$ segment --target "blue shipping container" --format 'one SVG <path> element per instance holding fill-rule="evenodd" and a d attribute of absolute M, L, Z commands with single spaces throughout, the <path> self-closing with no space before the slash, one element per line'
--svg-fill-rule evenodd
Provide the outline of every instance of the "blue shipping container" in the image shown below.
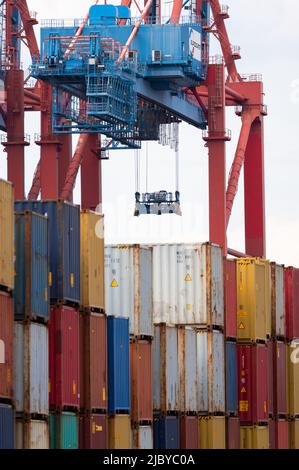
<path fill-rule="evenodd" d="M 0 449 L 2 450 L 7 449 L 15 449 L 14 434 L 14 424 L 15 420 L 13 408 L 10 405 L 0 404 Z"/>
<path fill-rule="evenodd" d="M 174 416 L 167 416 L 155 418 L 154 423 L 154 449 L 179 449 L 180 447 L 179 417 Z"/>
<path fill-rule="evenodd" d="M 234 342 L 226 342 L 226 414 L 231 415 L 238 416 L 238 370 L 237 361 L 237 344 Z"/>
<path fill-rule="evenodd" d="M 49 220 L 50 244 L 50 270 L 49 274 L 50 296 L 52 301 L 61 300 L 67 300 L 76 303 L 80 303 L 80 207 L 63 201 L 17 201 L 15 204 L 15 212 L 23 212 L 29 210 L 48 216 Z"/>
<path fill-rule="evenodd" d="M 16 213 L 15 220 L 15 287 L 14 294 L 15 316 L 17 320 L 34 319 L 40 317 L 48 319 L 49 315 L 49 287 L 48 283 L 49 267 L 49 240 L 48 219 L 40 214 L 29 212 L 23 213 Z"/>
<path fill-rule="evenodd" d="M 130 413 L 130 352 L 129 323 L 129 319 L 119 318 L 110 316 L 107 323 L 108 333 L 108 409 L 110 414 L 114 414 L 119 411 Z"/>

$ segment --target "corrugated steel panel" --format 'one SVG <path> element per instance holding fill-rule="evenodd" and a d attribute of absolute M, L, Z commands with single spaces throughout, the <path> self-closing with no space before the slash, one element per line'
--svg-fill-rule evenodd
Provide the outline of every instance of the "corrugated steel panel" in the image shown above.
<path fill-rule="evenodd" d="M 289 449 L 289 424 L 287 420 L 285 419 L 279 419 L 275 422 L 276 438 L 275 443 L 276 445 L 276 449 Z"/>
<path fill-rule="evenodd" d="M 16 449 L 24 449 L 45 450 L 49 449 L 49 426 L 46 421 L 30 420 L 16 419 Z"/>
<path fill-rule="evenodd" d="M 90 411 L 97 410 L 107 410 L 108 405 L 107 386 L 107 317 L 103 315 L 88 313 L 90 314 L 81 314 L 80 319 L 80 408 Z"/>
<path fill-rule="evenodd" d="M 64 406 L 70 406 L 79 408 L 80 401 L 79 392 L 79 312 L 73 308 L 65 306 L 51 307 L 49 332 L 50 382 L 50 406 L 56 408 L 60 409 Z"/>
<path fill-rule="evenodd" d="M 154 423 L 154 448 L 157 449 L 169 450 L 170 449 L 180 449 L 180 431 L 179 418 L 175 416 L 163 416 L 155 418 Z"/>
<path fill-rule="evenodd" d="M 92 307 L 102 309 L 105 307 L 104 296 L 104 216 L 91 211 L 83 211 L 81 214 L 81 272 L 81 305 L 87 308 Z"/>
<path fill-rule="evenodd" d="M 289 424 L 289 439 L 290 449 L 299 449 L 299 419 L 294 419 L 296 420 L 291 420 Z"/>
<path fill-rule="evenodd" d="M 281 341 L 277 341 L 279 342 L 274 342 L 273 355 L 273 370 L 274 374 L 273 391 L 274 398 L 273 402 L 274 408 L 274 414 L 279 416 L 283 415 L 287 415 L 288 411 L 288 402 L 287 397 L 288 393 L 287 374 L 287 347 L 285 343 Z"/>
<path fill-rule="evenodd" d="M 238 388 L 239 406 L 239 414 L 241 423 L 253 424 L 267 422 L 269 417 L 268 400 L 268 350 L 266 345 L 262 344 L 254 345 L 238 345 L 238 376 L 239 384 Z"/>
<path fill-rule="evenodd" d="M 285 270 L 285 290 L 286 312 L 286 336 L 288 340 L 292 340 L 299 337 L 299 270 L 291 267 Z"/>
<path fill-rule="evenodd" d="M 224 359 L 225 355 L 224 348 L 224 335 L 219 331 L 211 331 L 203 330 L 197 332 L 197 372 L 198 394 L 198 409 L 199 413 L 225 413 L 225 376 Z"/>
<path fill-rule="evenodd" d="M 293 341 L 292 343 L 288 345 L 287 349 L 288 367 L 288 386 L 289 394 L 288 398 L 289 410 L 289 414 L 292 418 L 299 415 L 299 376 L 298 355 L 297 351 L 299 346 L 297 341 Z"/>
<path fill-rule="evenodd" d="M 284 270 L 284 266 L 271 263 L 271 300 L 272 322 L 272 335 L 274 338 L 279 337 L 285 337 L 286 333 L 285 303 L 285 293 Z"/>
<path fill-rule="evenodd" d="M 13 347 L 14 323 L 13 300 L 9 295 L 4 292 L 0 292 L 0 397 L 6 399 L 13 399 Z"/>
<path fill-rule="evenodd" d="M 48 328 L 40 324 L 15 322 L 15 339 L 14 343 L 15 357 L 14 375 L 15 391 L 15 401 L 16 411 L 21 413 L 30 414 L 48 415 L 49 411 L 49 395 L 48 391 L 49 369 L 48 371 L 49 363 Z"/>
<path fill-rule="evenodd" d="M 138 340 L 140 341 L 135 341 L 130 344 L 130 362 L 131 366 L 130 370 L 131 380 L 131 418 L 133 422 L 152 422 L 153 418 L 152 387 L 152 346 L 150 342 Z"/>
<path fill-rule="evenodd" d="M 217 416 L 211 416 L 207 417 L 198 417 L 199 435 L 199 449 L 226 449 L 226 428 L 225 417 Z"/>
<path fill-rule="evenodd" d="M 4 404 L 0 404 L 0 450 L 9 450 L 15 448 L 15 441 L 14 428 L 15 420 L 14 411 L 12 406 Z"/>
<path fill-rule="evenodd" d="M 132 448 L 135 449 L 153 449 L 153 430 L 151 426 L 139 426 L 137 427 L 132 429 Z"/>
<path fill-rule="evenodd" d="M 197 412 L 197 375 L 196 360 L 190 360 L 190 358 L 196 358 L 196 346 L 197 342 L 196 335 L 196 331 L 190 327 L 180 327 L 178 330 L 178 360 L 179 366 L 180 388 L 180 411 L 186 413 L 193 412 Z"/>
<path fill-rule="evenodd" d="M 238 416 L 238 367 L 237 344 L 234 342 L 226 342 L 226 411 L 227 415 L 231 415 Z"/>
<path fill-rule="evenodd" d="M 269 426 L 241 426 L 241 449 L 269 449 Z"/>
<path fill-rule="evenodd" d="M 51 300 L 66 300 L 80 304 L 80 207 L 60 200 L 58 201 L 18 201 L 14 204 L 16 212 L 32 211 L 49 217 L 50 242 L 50 268 L 49 279 Z"/>
<path fill-rule="evenodd" d="M 13 289 L 14 287 L 14 209 L 13 202 L 14 198 L 13 185 L 6 181 L 0 179 L 0 285 Z"/>
<path fill-rule="evenodd" d="M 129 333 L 129 320 L 124 318 L 108 317 L 108 409 L 110 414 L 115 414 L 117 411 L 130 412 L 130 356 Z"/>
<path fill-rule="evenodd" d="M 79 449 L 107 449 L 108 443 L 108 425 L 107 416 L 105 415 L 87 414 L 89 415 L 79 416 Z"/>
<path fill-rule="evenodd" d="M 49 265 L 49 233 L 48 220 L 46 217 L 30 212 L 24 213 L 16 213 L 15 220 L 15 289 L 14 293 L 15 307 L 15 318 L 19 320 L 43 318 L 48 320 L 49 314 L 49 287 L 48 283 Z"/>
<path fill-rule="evenodd" d="M 225 267 L 225 332 L 227 338 L 237 338 L 237 267 L 236 260 L 226 260 L 224 265 Z"/>
<path fill-rule="evenodd" d="M 197 416 L 180 416 L 180 449 L 198 449 L 199 438 L 198 437 L 198 420 Z"/>
<path fill-rule="evenodd" d="M 238 308 L 237 315 L 238 337 L 238 341 L 249 342 L 260 340 L 266 340 L 267 335 L 271 335 L 270 325 L 271 321 L 271 317 L 270 302 L 271 298 L 270 281 L 270 273 L 269 262 L 256 258 L 247 258 L 243 259 L 239 259 L 237 263 L 238 271 L 237 275 L 238 285 Z"/>
<path fill-rule="evenodd" d="M 240 449 L 240 421 L 238 417 L 230 417 L 226 419 L 226 448 L 229 449 Z"/>
<path fill-rule="evenodd" d="M 270 417 L 274 415 L 274 345 L 272 340 L 267 341 L 268 361 L 268 412 Z"/>
<path fill-rule="evenodd" d="M 224 327 L 223 269 L 222 251 L 220 247 L 208 244 L 198 244 L 196 245 L 158 245 L 153 247 L 153 291 L 154 323 L 181 324 L 188 324 L 208 326 L 214 325 Z"/>
<path fill-rule="evenodd" d="M 179 411 L 180 403 L 179 378 L 178 363 L 178 340 L 177 329 L 174 327 L 163 326 L 155 326 L 155 334 L 153 344 L 153 406 L 155 411 L 160 411 L 164 412 L 173 411 Z"/>
<path fill-rule="evenodd" d="M 122 415 L 113 416 L 109 417 L 109 449 L 131 449 L 131 433 L 130 420 L 130 416 Z"/>
<path fill-rule="evenodd" d="M 79 420 L 76 414 L 67 412 L 63 412 L 63 413 L 55 415 L 51 414 L 50 419 L 50 434 L 51 448 L 60 449 L 78 449 L 79 445 Z"/>
<path fill-rule="evenodd" d="M 152 266 L 152 248 L 138 245 L 108 246 L 105 249 L 105 288 L 106 310 L 107 315 L 118 317 L 130 318 L 130 334 L 137 336 L 153 336 Z"/>
<path fill-rule="evenodd" d="M 276 447 L 276 424 L 274 419 L 272 418 L 270 419 L 269 420 L 268 426 L 269 428 L 269 448 L 270 450 L 274 450 Z"/>

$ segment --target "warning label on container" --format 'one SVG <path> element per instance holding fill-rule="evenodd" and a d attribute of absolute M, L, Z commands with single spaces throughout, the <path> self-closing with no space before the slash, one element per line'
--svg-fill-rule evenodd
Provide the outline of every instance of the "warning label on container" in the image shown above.
<path fill-rule="evenodd" d="M 243 387 L 242 386 L 241 393 L 246 393 L 246 389 L 247 388 Z"/>
<path fill-rule="evenodd" d="M 246 311 L 242 310 L 240 311 L 239 312 L 239 317 L 246 318 L 248 315 Z"/>
<path fill-rule="evenodd" d="M 190 274 L 187 274 L 185 278 L 185 281 L 188 282 L 192 281 L 192 278 Z"/>
<path fill-rule="evenodd" d="M 249 406 L 248 401 L 241 400 L 239 403 L 239 411 L 242 412 L 248 412 L 248 410 Z"/>
<path fill-rule="evenodd" d="M 239 325 L 239 330 L 244 330 L 245 328 L 244 324 L 241 322 Z"/>
<path fill-rule="evenodd" d="M 112 289 L 113 288 L 117 288 L 118 287 L 118 283 L 116 279 L 114 279 L 111 284 Z"/>

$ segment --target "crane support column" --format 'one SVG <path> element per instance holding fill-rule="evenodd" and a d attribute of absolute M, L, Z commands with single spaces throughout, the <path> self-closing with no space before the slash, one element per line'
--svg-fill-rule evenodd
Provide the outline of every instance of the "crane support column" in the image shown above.
<path fill-rule="evenodd" d="M 209 65 L 208 78 L 209 101 L 208 106 L 208 120 L 209 130 L 204 135 L 204 139 L 207 143 L 209 151 L 209 220 L 210 242 L 221 245 L 223 249 L 223 254 L 227 255 L 226 222 L 226 141 L 230 139 L 225 129 L 225 82 L 224 63 Z"/>
<path fill-rule="evenodd" d="M 88 139 L 84 154 L 83 160 L 81 164 L 81 201 L 82 209 L 86 209 L 95 210 L 98 205 L 102 203 L 102 175 L 101 160 L 99 157 L 101 151 L 99 138 L 97 134 L 88 134 Z"/>
<path fill-rule="evenodd" d="M 245 231 L 246 253 L 264 258 L 266 257 L 265 213 L 264 166 L 264 134 L 263 115 L 254 121 L 251 128 L 247 145 L 244 166 L 244 188 L 245 210 Z"/>

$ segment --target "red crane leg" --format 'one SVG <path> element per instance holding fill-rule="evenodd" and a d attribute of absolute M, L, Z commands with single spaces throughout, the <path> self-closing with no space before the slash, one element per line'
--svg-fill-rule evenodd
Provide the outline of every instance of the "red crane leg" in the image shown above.
<path fill-rule="evenodd" d="M 250 132 L 246 150 L 244 169 L 245 214 L 245 230 L 246 252 L 253 256 L 266 257 L 265 213 L 264 167 L 264 135 L 263 116 L 253 122 Z"/>
<path fill-rule="evenodd" d="M 59 140 L 61 144 L 59 155 L 58 164 L 58 177 L 59 195 L 62 192 L 65 184 L 66 178 L 70 163 L 72 159 L 72 134 L 59 135 Z M 73 198 L 73 194 L 71 190 L 68 196 L 67 201 L 72 202 Z"/>
<path fill-rule="evenodd" d="M 209 130 L 206 140 L 208 144 L 209 152 L 209 221 L 210 241 L 222 246 L 224 255 L 228 254 L 227 253 L 226 224 L 226 149 L 225 143 L 227 139 L 225 129 L 225 83 L 224 64 L 209 65 L 208 78 L 209 101 L 208 106 L 208 118 Z"/>
<path fill-rule="evenodd" d="M 25 142 L 24 129 L 24 89 L 23 85 L 24 81 L 24 71 L 13 69 L 8 71 L 7 70 L 6 81 L 7 105 L 7 142 L 3 142 L 3 144 L 7 153 L 7 174 L 8 180 L 12 182 L 14 186 L 15 198 L 22 201 L 25 197 L 25 178 L 24 157 L 25 151 L 24 147 L 30 144 Z"/>
<path fill-rule="evenodd" d="M 98 205 L 102 203 L 102 180 L 101 161 L 98 156 L 99 150 L 99 140 L 98 135 L 88 135 L 88 140 L 81 166 L 81 201 L 82 209 L 88 209 L 95 210 Z"/>

